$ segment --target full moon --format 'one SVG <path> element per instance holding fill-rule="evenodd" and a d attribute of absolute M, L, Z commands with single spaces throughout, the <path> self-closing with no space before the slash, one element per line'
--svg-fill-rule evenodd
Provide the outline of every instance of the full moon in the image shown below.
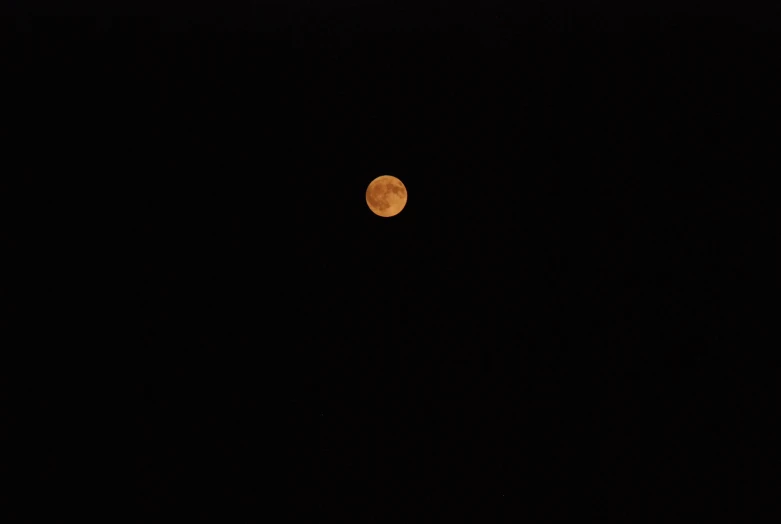
<path fill-rule="evenodd" d="M 407 201 L 407 191 L 404 185 L 398 178 L 388 175 L 384 175 L 376 178 L 370 183 L 366 191 L 366 201 L 369 208 L 377 215 L 383 217 L 391 217 L 400 213 L 405 206 Z"/>

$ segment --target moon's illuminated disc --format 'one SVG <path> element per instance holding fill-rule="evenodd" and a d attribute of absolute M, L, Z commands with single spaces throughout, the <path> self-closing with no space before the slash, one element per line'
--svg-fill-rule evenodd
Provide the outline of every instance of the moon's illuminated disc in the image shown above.
<path fill-rule="evenodd" d="M 383 217 L 391 217 L 400 213 L 405 206 L 407 201 L 407 191 L 405 186 L 398 178 L 387 175 L 376 177 L 369 185 L 366 192 L 366 201 L 369 208 L 377 215 Z"/>

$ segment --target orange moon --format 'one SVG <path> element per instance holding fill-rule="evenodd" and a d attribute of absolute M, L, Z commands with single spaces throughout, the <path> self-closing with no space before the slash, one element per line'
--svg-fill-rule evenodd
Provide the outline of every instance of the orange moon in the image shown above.
<path fill-rule="evenodd" d="M 376 178 L 370 183 L 366 191 L 366 202 L 371 211 L 377 215 L 383 217 L 391 217 L 401 213 L 407 202 L 407 191 L 405 186 L 398 178 L 388 175 L 384 175 Z"/>

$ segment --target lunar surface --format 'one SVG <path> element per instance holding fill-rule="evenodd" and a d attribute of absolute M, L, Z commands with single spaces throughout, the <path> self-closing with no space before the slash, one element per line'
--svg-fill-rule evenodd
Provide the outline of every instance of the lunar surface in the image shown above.
<path fill-rule="evenodd" d="M 373 180 L 369 185 L 366 192 L 366 201 L 369 208 L 377 215 L 383 217 L 391 217 L 396 215 L 402 211 L 406 204 L 407 200 L 407 191 L 404 185 L 398 178 L 387 175 L 383 175 Z"/>

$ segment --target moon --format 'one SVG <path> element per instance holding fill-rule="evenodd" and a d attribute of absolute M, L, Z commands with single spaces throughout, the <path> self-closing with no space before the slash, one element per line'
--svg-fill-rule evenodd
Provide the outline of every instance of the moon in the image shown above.
<path fill-rule="evenodd" d="M 404 208 L 407 202 L 407 191 L 405 186 L 398 178 L 388 175 L 383 175 L 374 179 L 369 185 L 366 191 L 366 201 L 368 206 L 372 212 L 381 217 L 391 217 L 400 213 Z"/>

